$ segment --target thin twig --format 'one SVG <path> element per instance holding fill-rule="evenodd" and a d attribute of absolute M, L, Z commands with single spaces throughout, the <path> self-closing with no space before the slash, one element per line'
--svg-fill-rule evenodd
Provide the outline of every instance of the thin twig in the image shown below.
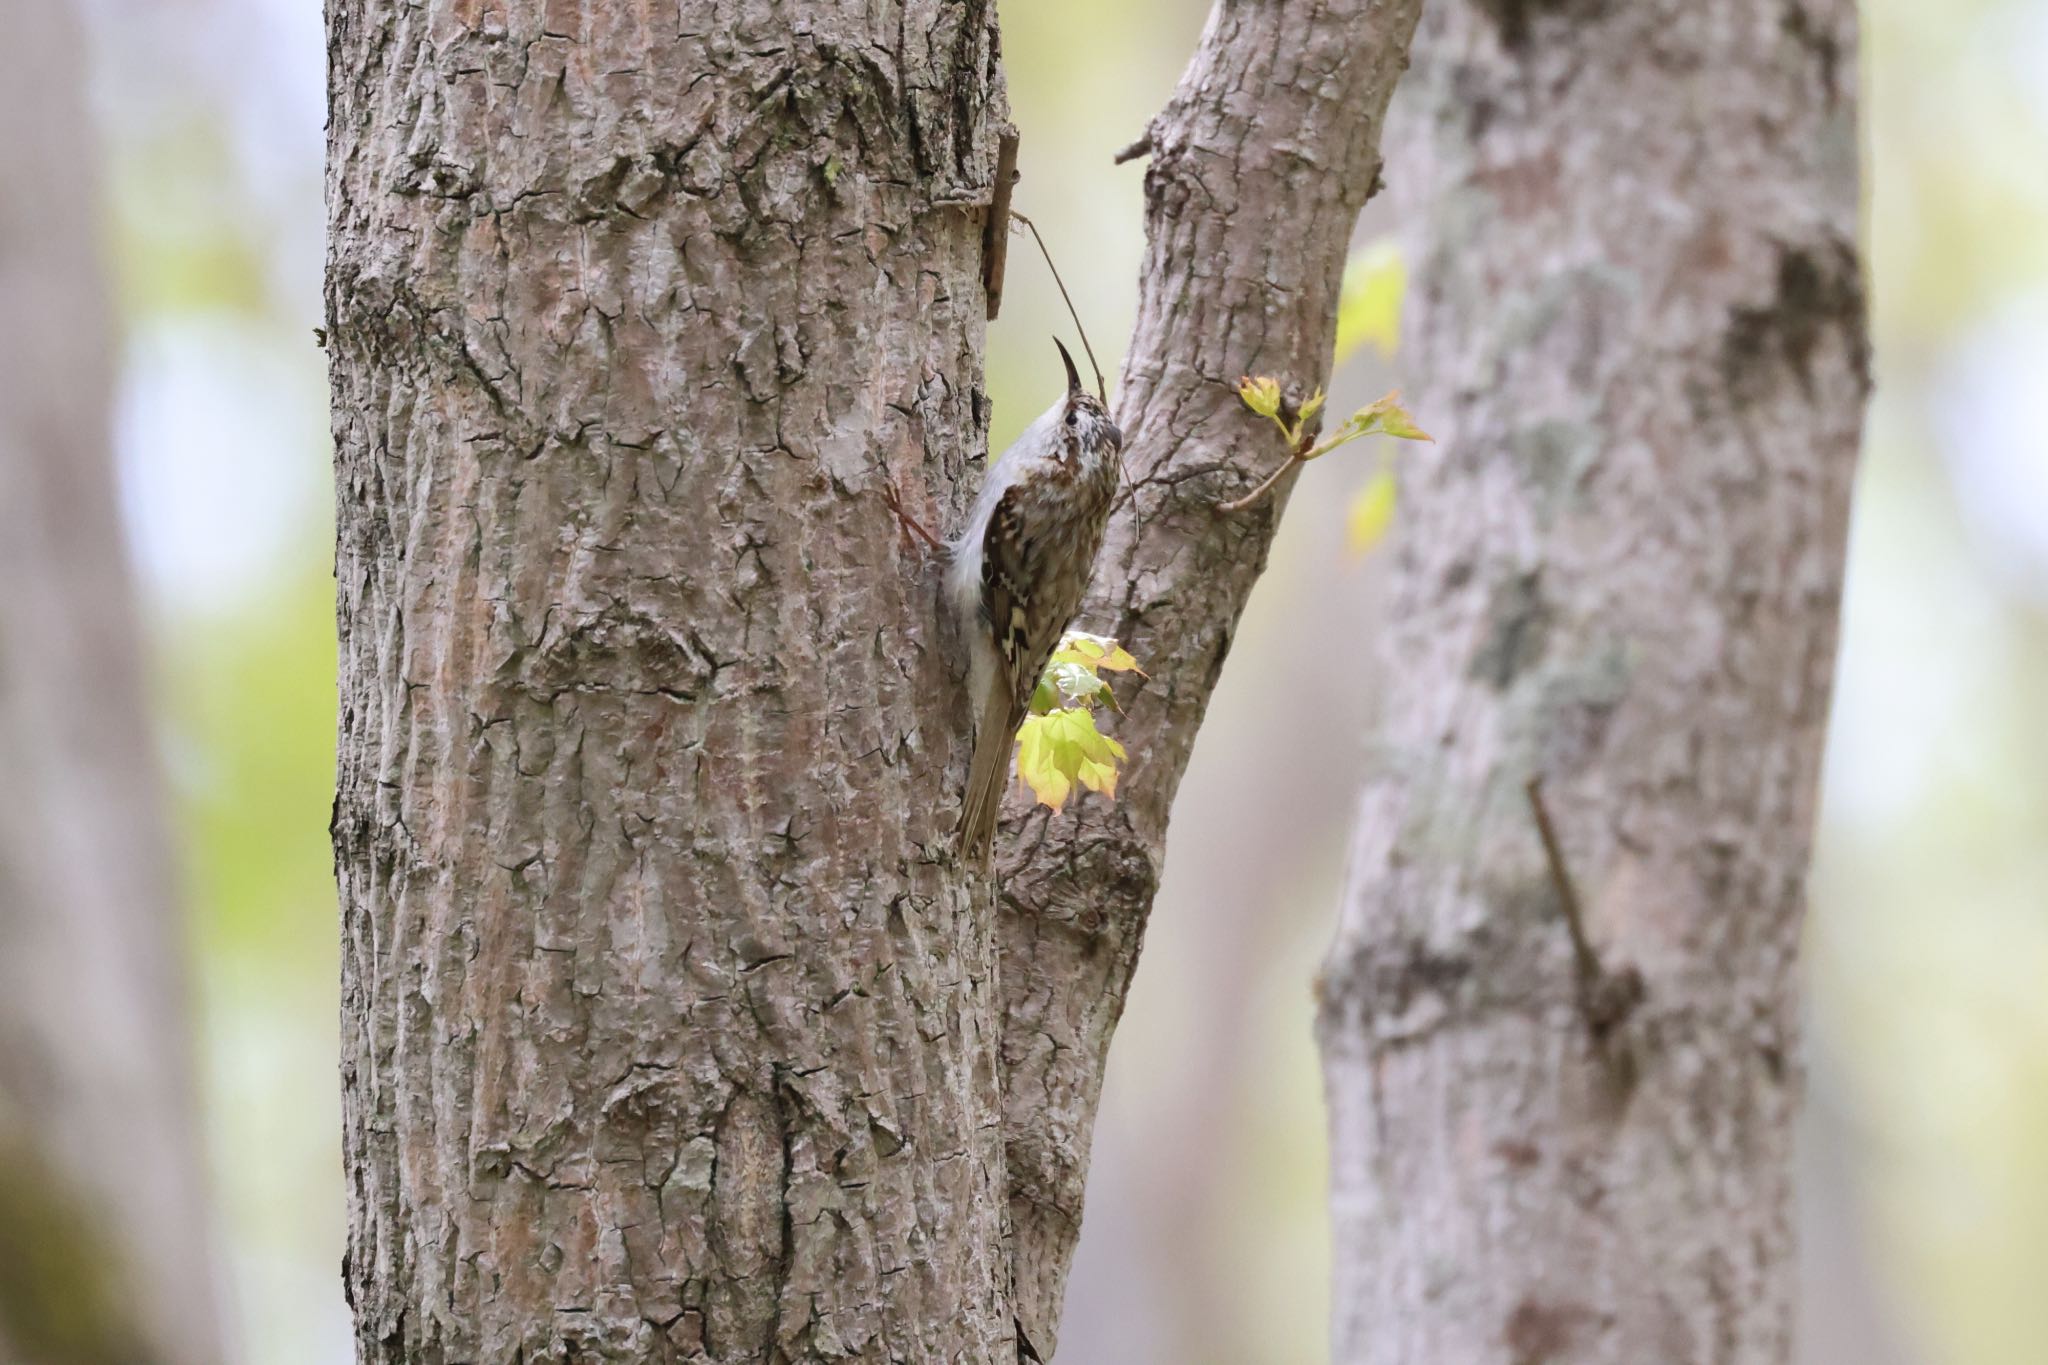
<path fill-rule="evenodd" d="M 1152 132 L 1148 129 L 1145 133 L 1115 154 L 1113 159 L 1114 164 L 1121 165 L 1145 156 L 1152 152 L 1155 146 Z"/>
<path fill-rule="evenodd" d="M 1033 221 L 1021 213 L 1011 210 L 1011 217 L 1029 229 L 1038 245 L 1079 333 L 1098 383 L 1098 396 L 1107 407 L 1108 401 L 1103 375 L 1077 311 L 1041 234 Z"/>
<path fill-rule="evenodd" d="M 996 165 L 984 235 L 983 275 L 987 301 L 986 316 L 991 322 L 998 317 L 1004 287 L 1009 237 L 1008 228 L 1013 192 L 1018 176 L 1017 166 L 1019 135 L 1015 128 L 1006 126 L 999 135 Z"/>
<path fill-rule="evenodd" d="M 1216 504 L 1216 511 L 1231 514 L 1245 510 L 1255 505 L 1291 470 L 1306 463 L 1305 459 L 1297 453 L 1293 455 L 1247 495 L 1237 499 Z"/>
<path fill-rule="evenodd" d="M 1552 880 L 1558 893 L 1572 944 L 1581 986 L 1589 993 L 1601 974 L 1600 962 L 1585 927 L 1582 908 L 1558 838 L 1543 798 L 1541 777 L 1531 777 L 1526 784 L 1525 789 L 1547 860 Z"/>
<path fill-rule="evenodd" d="M 1306 429 L 1297 429 L 1297 437 L 1290 452 L 1290 458 L 1249 493 L 1240 498 L 1217 504 L 1216 510 L 1228 515 L 1248 509 L 1257 503 L 1276 486 L 1280 479 L 1291 470 L 1308 462 L 1322 452 L 1314 448 L 1314 437 Z"/>
<path fill-rule="evenodd" d="M 1632 965 L 1614 973 L 1603 966 L 1587 931 L 1583 908 L 1543 796 L 1541 776 L 1528 779 L 1525 789 L 1573 947 L 1581 1013 L 1596 1043 L 1606 1056 L 1616 1082 L 1625 1089 L 1634 1082 L 1634 1061 L 1625 1048 L 1617 1046 L 1615 1034 L 1619 1025 L 1642 1000 L 1645 988 L 1642 976 Z"/>

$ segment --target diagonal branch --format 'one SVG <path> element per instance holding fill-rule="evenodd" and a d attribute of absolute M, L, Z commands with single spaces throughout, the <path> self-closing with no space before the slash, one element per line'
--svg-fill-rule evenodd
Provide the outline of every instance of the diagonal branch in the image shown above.
<path fill-rule="evenodd" d="M 1118 804 L 1086 803 L 1056 822 L 1013 806 L 1000 881 L 1007 1131 L 1017 1316 L 1033 1342 L 1050 1357 L 1073 1246 L 1101 1077 L 1158 881 L 1169 808 L 1240 615 L 1265 561 L 1291 476 L 1265 512 L 1224 518 L 1215 505 L 1253 487 L 1271 456 L 1271 433 L 1241 407 L 1231 381 L 1241 373 L 1277 374 L 1305 386 L 1328 378 L 1342 269 L 1357 214 L 1377 181 L 1380 129 L 1418 17 L 1421 0 L 1220 0 L 1178 91 L 1132 152 L 1147 154 L 1147 237 L 1138 317 L 1118 409 L 1135 487 L 1113 523 L 1080 624 L 1113 633 L 1146 660 L 1151 677 L 1131 699 L 1119 732 L 1134 758 Z"/>

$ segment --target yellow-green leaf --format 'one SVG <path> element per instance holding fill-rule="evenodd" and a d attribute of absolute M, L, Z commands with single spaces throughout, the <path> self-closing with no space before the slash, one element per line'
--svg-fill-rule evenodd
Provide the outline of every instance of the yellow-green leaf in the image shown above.
<path fill-rule="evenodd" d="M 1390 412 L 1399 410 L 1400 390 L 1393 390 L 1358 411 L 1352 419 L 1369 425 L 1376 422 Z"/>
<path fill-rule="evenodd" d="M 1390 238 L 1370 243 L 1347 262 L 1338 308 L 1335 362 L 1340 365 L 1361 346 L 1370 344 L 1384 356 L 1391 356 L 1398 345 L 1402 309 L 1408 281 L 1405 264 L 1394 241 Z"/>
<path fill-rule="evenodd" d="M 1397 508 L 1398 488 L 1396 477 L 1390 468 L 1383 468 L 1374 475 L 1353 499 L 1348 510 L 1346 537 L 1348 547 L 1353 554 L 1362 555 L 1374 547 L 1384 536 L 1391 525 Z"/>
<path fill-rule="evenodd" d="M 1395 406 L 1380 418 L 1379 430 L 1389 436 L 1403 439 L 1434 443 L 1434 438 L 1417 426 L 1407 411 Z"/>
<path fill-rule="evenodd" d="M 1041 715 L 1062 706 L 1061 692 L 1049 667 L 1036 684 L 1028 706 L 1029 714 Z"/>
<path fill-rule="evenodd" d="M 1317 458 L 1347 443 L 1369 435 L 1385 435 L 1403 439 L 1432 442 L 1433 438 L 1417 426 L 1410 415 L 1398 405 L 1399 392 L 1393 391 L 1353 414 L 1314 449 L 1303 456 L 1304 460 Z"/>
<path fill-rule="evenodd" d="M 1122 745 L 1098 731 L 1093 712 L 1083 706 L 1027 717 L 1018 737 L 1018 773 L 1039 802 L 1058 812 L 1079 785 L 1113 799 L 1121 761 L 1127 756 Z"/>
<path fill-rule="evenodd" d="M 1280 383 L 1274 378 L 1262 376 L 1258 377 L 1241 377 L 1238 388 L 1241 399 L 1250 410 L 1261 416 L 1277 419 L 1282 403 L 1282 393 Z"/>
<path fill-rule="evenodd" d="M 1116 640 L 1078 631 L 1069 631 L 1063 637 L 1059 648 L 1053 656 L 1052 663 L 1077 662 L 1094 669 L 1117 672 L 1133 671 L 1144 674 L 1134 657 L 1121 647 Z"/>
<path fill-rule="evenodd" d="M 1084 663 L 1056 658 L 1047 667 L 1034 694 L 1032 708 L 1035 712 L 1042 713 L 1071 706 L 1104 704 L 1114 708 L 1116 704 L 1108 683 L 1099 677 L 1093 668 Z"/>

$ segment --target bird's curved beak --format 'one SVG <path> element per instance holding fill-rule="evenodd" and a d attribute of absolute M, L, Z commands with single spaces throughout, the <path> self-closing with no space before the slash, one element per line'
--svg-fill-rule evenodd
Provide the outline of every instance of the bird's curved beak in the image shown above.
<path fill-rule="evenodd" d="M 1065 366 L 1068 382 L 1068 393 L 1070 397 L 1084 392 L 1075 362 L 1062 342 L 1056 336 L 1054 340 Z"/>

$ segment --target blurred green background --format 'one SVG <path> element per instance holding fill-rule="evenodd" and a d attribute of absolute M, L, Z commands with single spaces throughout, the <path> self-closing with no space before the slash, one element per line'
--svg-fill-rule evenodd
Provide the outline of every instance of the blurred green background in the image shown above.
<path fill-rule="evenodd" d="M 2048 1358 L 2048 610 L 2048 63 L 2048 0 L 1870 0 L 1866 7 L 1867 224 L 1880 378 L 1861 480 L 1810 942 L 1812 1100 L 1804 1154 L 1805 1359 L 1817 1364 L 2038 1365 Z M 337 1086 L 337 932 L 326 839 L 333 729 L 330 486 L 320 323 L 323 34 L 308 0 L 91 0 L 123 354 L 117 430 L 126 512 L 145 592 L 192 921 L 209 1134 L 238 1330 L 253 1365 L 318 1365 L 351 1355 L 337 1272 L 343 1233 Z M 1307 985 L 1330 925 L 1373 680 L 1378 564 L 1346 549 L 1344 509 L 1377 465 L 1362 447 L 1307 471 L 1178 804 L 1167 883 L 1111 1069 L 1062 1359 L 1186 1365 L 1293 1365 L 1325 1358 L 1324 1130 Z M 1109 162 L 1167 96 L 1204 19 L 1200 0 L 1013 0 L 1004 6 L 1012 99 L 1025 134 L 1019 203 L 1052 239 L 1106 364 L 1126 336 L 1140 251 L 1141 171 Z M 1045 401 L 1048 332 L 1068 326 L 1026 253 L 989 349 L 999 446 Z M 1332 407 L 1355 405 L 1400 380 L 1399 363 L 1366 351 L 1341 374 Z"/>

